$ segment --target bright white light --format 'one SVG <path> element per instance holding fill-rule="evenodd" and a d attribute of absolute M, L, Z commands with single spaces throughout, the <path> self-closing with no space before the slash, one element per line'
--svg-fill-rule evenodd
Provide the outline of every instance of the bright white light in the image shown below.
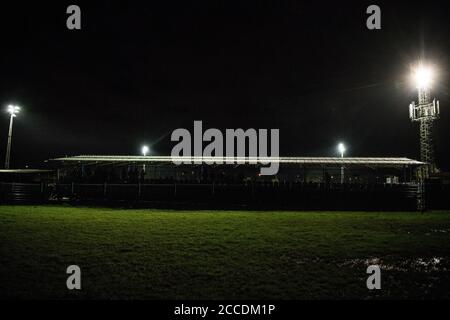
<path fill-rule="evenodd" d="M 339 143 L 338 146 L 338 150 L 341 155 L 341 157 L 343 157 L 346 150 L 346 149 L 343 143 Z"/>
<path fill-rule="evenodd" d="M 149 147 L 147 146 L 143 146 L 142 148 L 142 152 L 143 156 L 146 156 L 149 151 Z"/>
<path fill-rule="evenodd" d="M 14 117 L 16 116 L 16 114 L 20 112 L 20 107 L 11 105 L 9 105 L 7 110 L 10 115 Z"/>
<path fill-rule="evenodd" d="M 413 77 L 414 83 L 417 89 L 428 89 L 432 85 L 433 77 L 434 73 L 432 68 L 428 66 L 426 66 L 421 63 L 419 63 L 413 71 Z"/>

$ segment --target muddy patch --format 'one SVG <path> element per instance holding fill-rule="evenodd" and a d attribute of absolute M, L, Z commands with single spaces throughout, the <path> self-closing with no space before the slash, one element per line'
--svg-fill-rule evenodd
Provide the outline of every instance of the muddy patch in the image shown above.
<path fill-rule="evenodd" d="M 339 267 L 362 268 L 366 268 L 371 265 L 378 265 L 382 270 L 402 272 L 418 272 L 422 273 L 439 272 L 445 272 L 450 271 L 450 261 L 449 257 L 436 256 L 426 257 L 405 257 L 390 255 L 382 257 L 357 258 L 341 259 L 328 259 L 324 257 L 311 257 L 292 254 L 288 255 L 282 255 L 279 259 L 297 265 L 314 265 L 319 266 L 324 264 L 331 265 L 335 265 Z"/>
<path fill-rule="evenodd" d="M 448 258 L 440 257 L 419 257 L 411 258 L 390 257 L 380 258 L 375 257 L 369 258 L 359 258 L 349 259 L 337 264 L 341 267 L 351 267 L 357 268 L 365 266 L 366 267 L 370 265 L 379 265 L 382 270 L 405 272 L 423 272 L 427 273 L 432 272 L 447 272 L 450 268 L 450 262 Z"/>

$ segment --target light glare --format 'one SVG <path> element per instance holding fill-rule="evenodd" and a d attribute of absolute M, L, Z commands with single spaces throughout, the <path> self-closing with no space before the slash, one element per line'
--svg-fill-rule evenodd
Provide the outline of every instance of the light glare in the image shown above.
<path fill-rule="evenodd" d="M 417 89 L 426 89 L 430 88 L 431 85 L 433 80 L 433 69 L 420 63 L 413 71 L 413 79 Z"/>
<path fill-rule="evenodd" d="M 20 111 L 20 107 L 18 106 L 9 105 L 7 111 L 11 116 L 15 117 L 17 113 L 21 112 Z"/>
<path fill-rule="evenodd" d="M 142 149 L 142 153 L 145 157 L 149 151 L 149 147 L 147 146 L 143 146 Z"/>
<path fill-rule="evenodd" d="M 344 153 L 345 153 L 346 149 L 343 143 L 339 143 L 338 145 L 338 149 L 341 155 L 342 157 Z"/>

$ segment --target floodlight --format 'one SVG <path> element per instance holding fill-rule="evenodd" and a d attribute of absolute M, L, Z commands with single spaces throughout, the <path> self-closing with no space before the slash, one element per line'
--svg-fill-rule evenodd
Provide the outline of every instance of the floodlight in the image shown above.
<path fill-rule="evenodd" d="M 10 167 L 10 162 L 11 146 L 12 140 L 13 124 L 13 120 L 17 115 L 20 111 L 20 106 L 10 105 L 7 107 L 7 111 L 10 115 L 10 122 L 8 134 L 7 147 L 5 161 L 5 169 L 9 169 Z"/>
<path fill-rule="evenodd" d="M 142 152 L 143 156 L 146 156 L 149 151 L 149 147 L 147 146 L 143 146 L 142 148 Z"/>
<path fill-rule="evenodd" d="M 21 112 L 20 111 L 20 107 L 11 105 L 9 105 L 7 110 L 9 114 L 13 117 L 15 117 L 17 113 Z"/>
<path fill-rule="evenodd" d="M 343 156 L 344 158 L 344 154 L 346 150 L 345 145 L 343 143 L 339 143 L 338 146 L 338 150 L 340 153 L 342 158 Z"/>
<path fill-rule="evenodd" d="M 415 85 L 417 89 L 429 89 L 431 86 L 433 80 L 434 72 L 432 68 L 421 63 L 420 63 L 414 68 L 413 73 L 413 80 Z"/>

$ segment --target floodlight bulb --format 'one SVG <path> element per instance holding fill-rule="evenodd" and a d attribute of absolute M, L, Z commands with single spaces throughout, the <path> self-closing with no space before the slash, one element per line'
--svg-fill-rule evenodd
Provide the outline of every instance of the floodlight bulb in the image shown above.
<path fill-rule="evenodd" d="M 20 107 L 12 105 L 9 105 L 7 109 L 7 112 L 11 115 L 15 117 L 16 114 L 20 112 Z"/>
<path fill-rule="evenodd" d="M 430 88 L 431 85 L 433 80 L 433 71 L 431 67 L 423 65 L 424 64 L 420 64 L 414 69 L 413 74 L 413 79 L 417 89 L 426 89 Z"/>
<path fill-rule="evenodd" d="M 343 143 L 339 143 L 338 146 L 338 150 L 341 154 L 343 156 L 344 152 L 345 154 L 346 149 L 344 144 Z"/>
<path fill-rule="evenodd" d="M 145 157 L 149 151 L 149 147 L 147 146 L 143 146 L 142 149 L 142 153 Z"/>

